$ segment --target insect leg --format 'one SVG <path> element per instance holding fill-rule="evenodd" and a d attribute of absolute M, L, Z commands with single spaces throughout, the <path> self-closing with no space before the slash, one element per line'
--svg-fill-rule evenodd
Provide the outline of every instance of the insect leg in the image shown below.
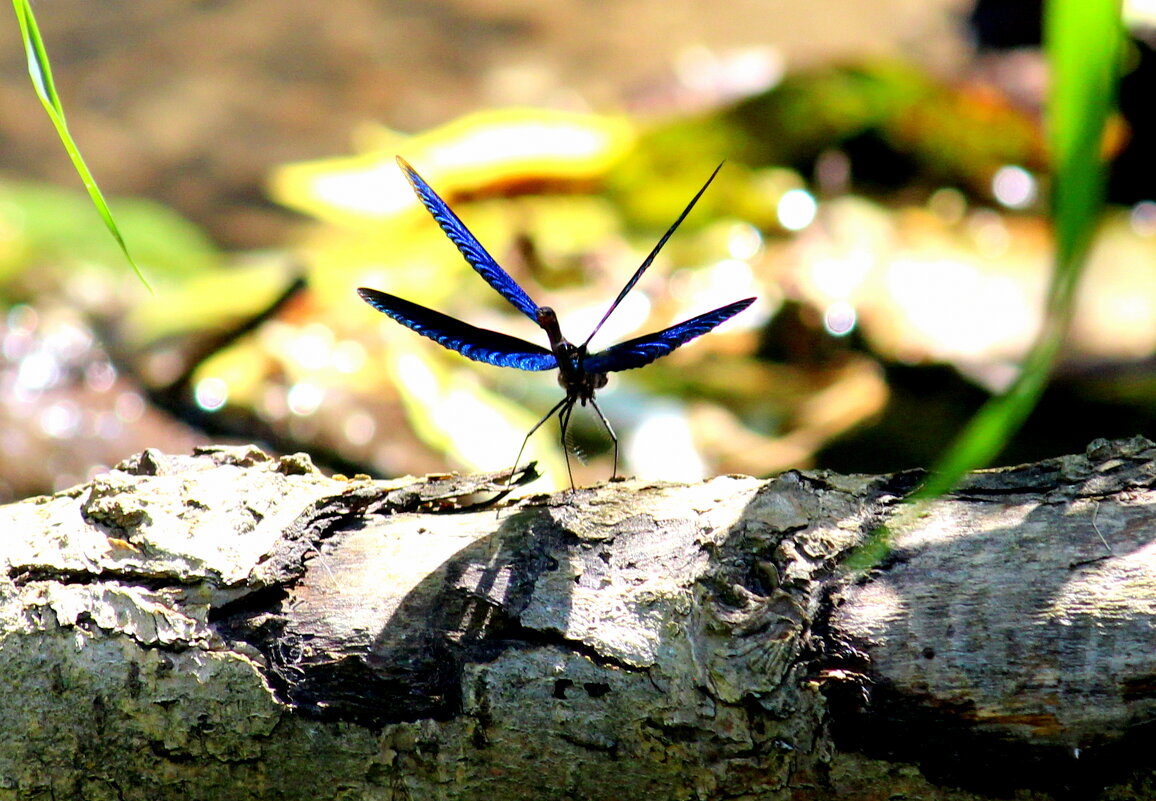
<path fill-rule="evenodd" d="M 563 447 L 568 474 L 572 490 L 575 488 L 569 456 L 569 449 L 567 445 L 566 436 L 570 420 L 577 397 L 569 394 L 563 401 L 564 405 L 559 414 L 561 443 Z"/>
<path fill-rule="evenodd" d="M 593 398 L 591 396 L 590 403 L 600 419 L 611 439 L 613 443 L 614 450 L 612 479 L 617 477 L 617 471 L 619 451 L 619 441 L 608 420 Z"/>
<path fill-rule="evenodd" d="M 529 440 L 536 431 L 557 412 L 566 405 L 570 399 L 568 395 L 552 407 L 549 412 L 534 425 L 526 435 L 519 450 L 510 474 L 507 486 L 507 491 L 512 485 L 513 478 L 526 446 Z M 567 460 L 568 469 L 569 464 Z"/>

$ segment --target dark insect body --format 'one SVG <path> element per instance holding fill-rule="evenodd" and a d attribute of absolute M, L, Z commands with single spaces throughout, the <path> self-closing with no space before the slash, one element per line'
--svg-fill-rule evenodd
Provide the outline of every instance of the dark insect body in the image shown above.
<path fill-rule="evenodd" d="M 556 314 L 551 307 L 537 305 L 495 261 L 448 206 L 402 157 L 396 160 L 422 203 L 473 269 L 503 297 L 542 328 L 549 339 L 550 349 L 505 334 L 472 326 L 457 319 L 406 300 L 374 289 L 360 288 L 357 293 L 374 308 L 420 334 L 475 361 L 530 371 L 558 370 L 558 381 L 566 395 L 527 433 L 515 461 L 515 471 L 530 437 L 557 412 L 571 486 L 574 486 L 565 437 L 575 404 L 591 404 L 614 443 L 614 475 L 617 475 L 618 441 L 607 419 L 595 401 L 595 392 L 608 384 L 608 373 L 644 366 L 709 331 L 754 303 L 754 297 L 734 302 L 665 329 L 612 346 L 596 353 L 587 352 L 589 342 L 637 282 L 716 176 L 721 163 L 641 264 L 583 343 L 575 346 L 562 335 Z"/>

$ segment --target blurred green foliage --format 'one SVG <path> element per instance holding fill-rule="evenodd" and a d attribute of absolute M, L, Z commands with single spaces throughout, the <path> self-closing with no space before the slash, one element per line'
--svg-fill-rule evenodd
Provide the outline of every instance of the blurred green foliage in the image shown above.
<path fill-rule="evenodd" d="M 99 219 L 92 214 L 91 201 L 79 191 L 28 182 L 0 181 L 0 227 L 3 231 L 3 246 L 0 250 L 0 280 L 10 281 L 31 265 L 43 270 L 49 264 L 66 270 L 80 268 L 83 264 L 115 265 L 121 256 L 119 248 Z M 221 257 L 206 234 L 175 212 L 157 203 L 141 199 L 122 199 L 117 201 L 120 230 L 131 240 L 140 261 L 163 280 L 184 279 L 215 268 Z"/>

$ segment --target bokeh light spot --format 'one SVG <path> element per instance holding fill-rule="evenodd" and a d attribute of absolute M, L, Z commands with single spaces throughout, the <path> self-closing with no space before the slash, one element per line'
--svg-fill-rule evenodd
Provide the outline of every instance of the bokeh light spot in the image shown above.
<path fill-rule="evenodd" d="M 927 205 L 930 211 L 948 225 L 955 225 L 962 221 L 967 211 L 967 200 L 963 193 L 957 189 L 950 187 L 945 187 L 937 190 L 930 195 Z"/>
<path fill-rule="evenodd" d="M 1136 203 L 1132 208 L 1129 215 L 1129 222 L 1132 229 L 1137 235 L 1148 238 L 1156 235 L 1156 202 L 1148 200 Z"/>
<path fill-rule="evenodd" d="M 351 445 L 360 446 L 368 444 L 373 438 L 376 432 L 376 424 L 372 416 L 362 410 L 351 414 L 346 419 L 343 426 L 343 433 L 345 438 Z"/>
<path fill-rule="evenodd" d="M 95 361 L 85 369 L 85 383 L 92 392 L 103 393 L 111 390 L 115 383 L 117 376 L 117 372 L 114 366 L 108 361 Z"/>
<path fill-rule="evenodd" d="M 857 314 L 855 308 L 849 303 L 845 301 L 835 301 L 828 306 L 824 313 L 824 326 L 828 333 L 834 336 L 844 336 L 853 330 L 857 321 Z"/>
<path fill-rule="evenodd" d="M 798 231 L 804 229 L 814 221 L 817 211 L 817 203 L 812 195 L 808 191 L 801 189 L 792 189 L 783 194 L 777 206 L 777 215 L 780 225 L 784 228 L 791 231 Z"/>
<path fill-rule="evenodd" d="M 114 410 L 118 418 L 124 423 L 130 424 L 140 419 L 144 413 L 145 403 L 141 395 L 135 392 L 127 391 L 117 396 L 114 406 Z"/>
<path fill-rule="evenodd" d="M 996 200 L 1006 207 L 1014 209 L 1024 209 L 1033 204 L 1039 194 L 1036 180 L 1032 174 L 1023 168 L 1015 165 L 1005 165 L 996 171 L 992 181 L 992 190 Z"/>
<path fill-rule="evenodd" d="M 218 377 L 207 377 L 197 383 L 194 392 L 195 401 L 201 409 L 212 412 L 220 409 L 227 403 L 229 394 L 227 382 Z"/>
<path fill-rule="evenodd" d="M 325 389 L 318 385 L 307 382 L 299 382 L 291 387 L 287 396 L 288 409 L 294 414 L 300 416 L 312 415 L 319 408 L 325 397 Z"/>
<path fill-rule="evenodd" d="M 39 422 L 42 430 L 50 437 L 61 439 L 69 438 L 75 434 L 78 428 L 81 416 L 79 409 L 76 404 L 70 401 L 62 401 L 46 407 L 40 414 Z"/>
<path fill-rule="evenodd" d="M 728 254 L 732 259 L 748 260 L 757 255 L 763 244 L 763 238 L 761 232 L 750 223 L 735 223 L 728 232 L 727 243 Z"/>

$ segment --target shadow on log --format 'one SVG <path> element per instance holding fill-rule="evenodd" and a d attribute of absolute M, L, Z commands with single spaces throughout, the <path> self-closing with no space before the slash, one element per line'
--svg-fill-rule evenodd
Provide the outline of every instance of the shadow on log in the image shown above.
<path fill-rule="evenodd" d="M 1150 726 L 1156 704 L 1156 653 L 1153 648 L 1156 445 L 1137 440 L 1092 443 L 1087 454 L 976 474 L 959 491 L 914 513 L 900 503 L 918 475 L 860 476 L 794 471 L 767 481 L 731 476 L 691 486 L 627 480 L 486 509 L 470 505 L 503 486 L 496 476 L 445 476 L 389 482 L 323 477 L 303 455 L 274 459 L 254 448 L 206 448 L 186 457 L 145 451 L 85 486 L 0 508 L 4 564 L 0 642 L 0 798 L 233 799 L 804 799 L 1142 798 L 1149 781 Z M 841 560 L 886 522 L 892 535 L 890 555 L 864 575 L 843 570 Z"/>

